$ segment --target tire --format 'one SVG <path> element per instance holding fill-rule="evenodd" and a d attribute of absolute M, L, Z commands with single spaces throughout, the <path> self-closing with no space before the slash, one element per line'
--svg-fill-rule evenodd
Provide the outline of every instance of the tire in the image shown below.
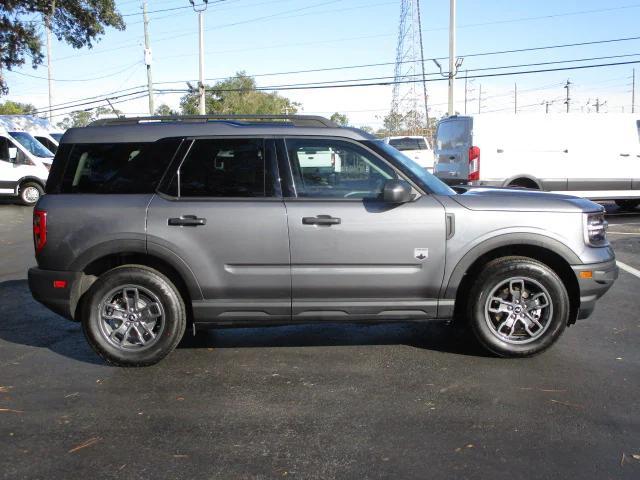
<path fill-rule="evenodd" d="M 634 200 L 628 199 L 626 200 L 615 200 L 616 205 L 622 210 L 633 210 L 639 206 L 640 204 L 640 200 Z"/>
<path fill-rule="evenodd" d="M 543 263 L 527 257 L 512 256 L 496 259 L 486 265 L 475 280 L 469 296 L 468 315 L 473 333 L 481 345 L 490 352 L 503 357 L 528 357 L 544 351 L 556 342 L 568 324 L 570 308 L 569 296 L 563 283 L 556 273 Z M 524 289 L 525 295 L 519 298 L 520 292 Z M 490 299 L 500 298 L 500 301 Z"/>
<path fill-rule="evenodd" d="M 91 287 L 82 302 L 81 319 L 84 334 L 92 348 L 109 364 L 126 367 L 135 367 L 153 365 L 161 360 L 173 351 L 184 335 L 186 324 L 186 311 L 183 299 L 176 288 L 169 279 L 157 271 L 141 265 L 128 265 L 115 268 L 101 275 Z"/>
<path fill-rule="evenodd" d="M 31 206 L 35 205 L 44 192 L 43 188 L 37 183 L 33 182 L 26 182 L 21 184 L 19 188 L 19 195 L 20 203 L 23 205 Z"/>

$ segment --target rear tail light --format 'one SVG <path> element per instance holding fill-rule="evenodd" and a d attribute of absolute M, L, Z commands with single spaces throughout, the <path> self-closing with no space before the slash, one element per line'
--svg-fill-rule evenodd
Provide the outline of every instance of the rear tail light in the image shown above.
<path fill-rule="evenodd" d="M 33 234 L 35 253 L 38 254 L 44 247 L 46 243 L 47 239 L 47 212 L 44 210 L 34 209 L 33 218 Z"/>
<path fill-rule="evenodd" d="M 468 158 L 469 166 L 468 181 L 476 181 L 480 179 L 480 148 L 476 146 L 473 146 L 469 148 Z"/>

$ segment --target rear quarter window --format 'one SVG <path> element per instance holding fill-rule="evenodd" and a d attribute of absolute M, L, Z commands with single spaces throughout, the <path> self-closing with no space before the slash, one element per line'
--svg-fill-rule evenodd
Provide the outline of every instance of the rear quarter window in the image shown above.
<path fill-rule="evenodd" d="M 172 138 L 160 140 L 154 143 L 112 143 L 63 145 L 56 156 L 53 171 L 47 186 L 47 193 L 79 193 L 120 194 L 153 193 L 181 143 L 181 139 Z M 61 162 L 66 164 L 60 169 Z M 52 179 L 55 184 L 50 186 Z"/>

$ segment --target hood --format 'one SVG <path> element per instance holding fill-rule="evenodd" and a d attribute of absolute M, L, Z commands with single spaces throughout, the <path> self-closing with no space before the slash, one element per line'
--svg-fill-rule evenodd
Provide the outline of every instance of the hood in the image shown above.
<path fill-rule="evenodd" d="M 468 188 L 467 190 L 452 197 L 456 201 L 463 206 L 471 210 L 486 211 L 512 211 L 535 212 L 593 212 L 602 211 L 604 207 L 586 199 L 567 195 L 543 192 L 535 190 L 521 189 L 491 188 Z"/>

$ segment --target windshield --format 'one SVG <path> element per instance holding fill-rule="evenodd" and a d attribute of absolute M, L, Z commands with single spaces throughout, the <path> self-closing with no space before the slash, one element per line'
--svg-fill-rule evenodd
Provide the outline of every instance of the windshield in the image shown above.
<path fill-rule="evenodd" d="M 59 143 L 63 135 L 63 133 L 50 133 L 49 135 Z"/>
<path fill-rule="evenodd" d="M 34 138 L 33 136 L 26 132 L 9 132 L 11 136 L 15 139 L 31 153 L 35 156 L 45 158 L 54 156 L 54 154 Z"/>
<path fill-rule="evenodd" d="M 408 174 L 412 180 L 418 183 L 432 193 L 440 195 L 455 195 L 456 192 L 428 171 L 392 146 L 380 140 L 367 142 L 376 149 L 391 157 L 397 162 L 404 166 L 403 172 Z"/>
<path fill-rule="evenodd" d="M 420 137 L 405 137 L 401 138 L 394 138 L 389 140 L 389 144 L 394 147 L 398 150 L 402 151 L 413 150 L 428 150 L 429 148 L 424 138 Z"/>

